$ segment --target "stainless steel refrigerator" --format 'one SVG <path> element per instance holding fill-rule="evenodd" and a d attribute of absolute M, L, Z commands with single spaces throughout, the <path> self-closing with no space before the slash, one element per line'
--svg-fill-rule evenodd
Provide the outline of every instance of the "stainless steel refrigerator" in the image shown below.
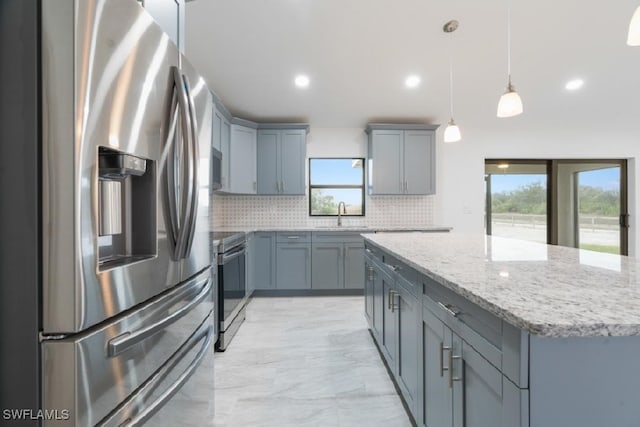
<path fill-rule="evenodd" d="M 3 339 L 0 345 L 0 423 L 89 426 L 174 425 L 208 425 L 213 419 L 213 345 L 216 340 L 214 300 L 216 282 L 215 249 L 211 246 L 209 213 L 212 98 L 206 84 L 157 24 L 135 0 L 3 0 L 0 6 L 0 89 L 0 174 L 2 201 L 0 205 L 0 327 Z"/>

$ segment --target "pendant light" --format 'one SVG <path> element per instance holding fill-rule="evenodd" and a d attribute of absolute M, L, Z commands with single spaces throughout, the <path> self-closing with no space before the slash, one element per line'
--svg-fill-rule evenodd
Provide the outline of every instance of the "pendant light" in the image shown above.
<path fill-rule="evenodd" d="M 450 120 L 444 132 L 444 142 L 448 143 L 453 142 L 461 141 L 461 133 L 453 118 L 453 56 L 450 45 L 449 50 L 449 60 L 450 70 L 449 76 L 450 114 Z M 446 33 L 452 33 L 457 29 L 459 24 L 457 20 L 453 20 L 448 22 L 444 25 L 443 30 Z"/>
<path fill-rule="evenodd" d="M 629 28 L 627 43 L 630 46 L 640 46 L 640 5 L 636 10 L 632 18 L 630 23 Z"/>
<path fill-rule="evenodd" d="M 507 9 L 507 60 L 508 82 L 506 91 L 500 98 L 497 111 L 497 117 L 502 118 L 510 117 L 518 115 L 523 112 L 523 104 L 520 97 L 512 83 L 511 78 L 511 15 L 510 6 L 508 2 Z"/>

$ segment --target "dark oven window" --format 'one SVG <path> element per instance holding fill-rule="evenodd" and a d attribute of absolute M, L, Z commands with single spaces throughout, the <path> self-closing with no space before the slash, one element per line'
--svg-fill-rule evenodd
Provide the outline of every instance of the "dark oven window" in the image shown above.
<path fill-rule="evenodd" d="M 309 216 L 337 216 L 339 203 L 344 201 L 345 209 L 341 215 L 346 216 L 365 216 L 365 190 L 364 158 L 310 158 L 309 163 Z"/>

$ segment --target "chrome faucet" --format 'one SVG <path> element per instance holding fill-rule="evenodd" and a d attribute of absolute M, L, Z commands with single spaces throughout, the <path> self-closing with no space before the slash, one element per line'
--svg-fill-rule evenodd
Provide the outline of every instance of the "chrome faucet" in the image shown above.
<path fill-rule="evenodd" d="M 337 225 L 340 226 L 342 225 L 342 220 L 340 207 L 342 206 L 343 210 L 343 214 L 346 214 L 346 206 L 344 202 L 342 200 L 338 205 L 338 221 Z"/>

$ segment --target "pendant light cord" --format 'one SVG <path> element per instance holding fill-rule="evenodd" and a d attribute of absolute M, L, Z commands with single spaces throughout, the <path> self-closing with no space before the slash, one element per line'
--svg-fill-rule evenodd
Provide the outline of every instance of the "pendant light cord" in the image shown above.
<path fill-rule="evenodd" d="M 449 72 L 450 88 L 450 118 L 453 119 L 453 60 L 452 43 L 450 39 L 449 44 L 449 62 L 450 68 Z"/>
<path fill-rule="evenodd" d="M 511 1 L 507 0 L 507 39 L 508 61 L 507 66 L 509 81 L 510 83 L 511 77 L 511 13 L 510 2 Z"/>

